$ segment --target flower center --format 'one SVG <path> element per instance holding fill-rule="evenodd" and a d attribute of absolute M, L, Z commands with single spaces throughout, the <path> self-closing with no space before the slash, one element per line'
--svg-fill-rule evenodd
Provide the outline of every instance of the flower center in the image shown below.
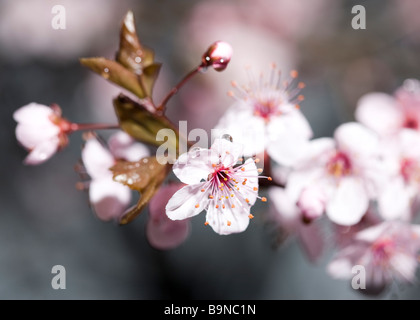
<path fill-rule="evenodd" d="M 392 252 L 394 246 L 394 242 L 389 238 L 383 238 L 385 239 L 380 239 L 372 244 L 372 252 L 375 265 L 376 264 L 382 264 L 388 260 Z"/>
<path fill-rule="evenodd" d="M 414 129 L 419 129 L 419 124 L 417 119 L 413 117 L 407 117 L 405 120 L 403 127 L 405 128 Z"/>
<path fill-rule="evenodd" d="M 406 158 L 401 160 L 400 168 L 400 172 L 403 177 L 405 182 L 408 183 L 413 182 L 420 183 L 420 167 L 418 161 L 417 161 L 413 159 Z"/>
<path fill-rule="evenodd" d="M 334 155 L 329 161 L 327 164 L 327 171 L 332 175 L 336 177 L 341 177 L 346 176 L 350 174 L 352 169 L 351 162 L 349 158 L 345 153 L 339 151 L 334 154 Z"/>
<path fill-rule="evenodd" d="M 261 117 L 265 120 L 269 120 L 270 116 L 274 115 L 278 115 L 280 113 L 278 110 L 278 106 L 281 102 L 282 101 L 273 100 L 269 100 L 267 101 L 256 101 L 254 104 L 254 115 L 257 116 Z"/>
<path fill-rule="evenodd" d="M 226 168 L 222 165 L 214 165 L 215 169 L 214 172 L 209 175 L 208 180 L 212 182 L 214 186 L 219 187 L 220 187 L 221 183 L 223 187 L 224 184 L 230 184 L 230 180 L 232 179 L 232 173 L 230 169 Z"/>

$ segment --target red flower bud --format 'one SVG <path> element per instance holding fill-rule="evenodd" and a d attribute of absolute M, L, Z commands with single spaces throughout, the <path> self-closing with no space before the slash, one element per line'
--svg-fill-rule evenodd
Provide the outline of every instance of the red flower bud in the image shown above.
<path fill-rule="evenodd" d="M 206 67 L 212 66 L 216 71 L 223 71 L 227 66 L 231 58 L 232 54 L 232 47 L 228 43 L 221 41 L 217 41 L 209 47 L 202 57 L 202 65 Z"/>

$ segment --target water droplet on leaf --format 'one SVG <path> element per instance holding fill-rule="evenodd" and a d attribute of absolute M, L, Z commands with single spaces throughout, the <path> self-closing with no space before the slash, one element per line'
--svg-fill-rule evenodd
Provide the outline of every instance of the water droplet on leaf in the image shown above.
<path fill-rule="evenodd" d="M 223 134 L 221 138 L 225 140 L 227 140 L 231 142 L 233 142 L 233 139 L 231 135 L 227 134 Z"/>
<path fill-rule="evenodd" d="M 109 72 L 109 68 L 104 68 L 104 69 L 101 75 L 106 79 L 108 79 L 110 76 Z"/>

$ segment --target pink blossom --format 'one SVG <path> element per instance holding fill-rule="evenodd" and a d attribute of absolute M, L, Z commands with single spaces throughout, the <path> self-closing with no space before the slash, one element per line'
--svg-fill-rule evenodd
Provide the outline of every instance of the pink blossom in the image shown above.
<path fill-rule="evenodd" d="M 16 136 L 19 142 L 30 152 L 24 161 L 25 164 L 36 165 L 43 163 L 50 158 L 61 148 L 67 146 L 67 134 L 70 130 L 70 123 L 61 117 L 61 110 L 56 104 L 53 108 L 35 103 L 31 103 L 20 108 L 14 112 L 13 117 L 17 123 L 16 132 Z"/>
<path fill-rule="evenodd" d="M 148 149 L 136 142 L 124 132 L 118 132 L 109 138 L 110 151 L 93 135 L 88 138 L 82 151 L 82 161 L 87 173 L 91 179 L 89 183 L 89 199 L 94 211 L 99 219 L 106 221 L 119 218 L 127 208 L 131 201 L 131 188 L 114 181 L 112 173 L 109 169 L 114 165 L 117 159 L 122 159 L 130 161 L 137 161 L 149 155 Z"/>
<path fill-rule="evenodd" d="M 396 134 L 400 129 L 407 128 L 415 130 L 420 130 L 420 82 L 414 79 L 407 79 L 402 86 L 397 90 L 393 96 L 383 93 L 376 92 L 367 94 L 359 100 L 355 115 L 357 120 L 380 135 L 384 137 Z"/>
<path fill-rule="evenodd" d="M 415 278 L 415 273 L 418 262 L 417 258 L 420 247 L 420 241 L 419 234 L 420 230 L 418 225 L 412 225 L 400 222 L 385 222 L 366 229 L 356 234 L 353 242 L 341 249 L 333 260 L 328 266 L 328 271 L 333 277 L 343 279 L 348 279 L 353 277 L 352 270 L 353 266 L 360 265 L 364 267 L 366 271 L 366 290 L 370 293 L 379 293 L 384 289 L 394 280 L 406 283 L 412 283 Z"/>
<path fill-rule="evenodd" d="M 256 165 L 252 159 L 246 160 L 243 164 L 237 165 L 243 148 L 240 144 L 223 139 L 216 139 L 210 149 L 195 148 L 187 153 L 182 154 L 177 160 L 173 167 L 173 171 L 180 180 L 187 185 L 175 193 L 166 206 L 166 213 L 171 220 L 183 220 L 194 216 L 206 209 L 206 225 L 209 224 L 218 234 L 228 234 L 241 232 L 246 229 L 251 218 L 250 209 L 258 197 L 258 173 Z"/>
<path fill-rule="evenodd" d="M 297 236 L 299 242 L 308 257 L 311 261 L 316 261 L 322 255 L 324 248 L 324 240 L 323 235 L 317 223 L 313 222 L 308 224 L 304 222 L 304 215 L 302 211 L 290 197 L 283 188 L 277 187 L 271 187 L 269 190 L 269 198 L 271 202 L 269 214 L 269 222 L 274 224 L 277 228 L 281 228 L 287 235 Z"/>
<path fill-rule="evenodd" d="M 350 226 L 358 223 L 366 212 L 370 201 L 376 198 L 380 189 L 387 177 L 385 168 L 379 156 L 379 141 L 375 134 L 357 123 L 347 123 L 338 127 L 335 132 L 334 139 L 328 138 L 316 139 L 308 143 L 302 155 L 294 165 L 294 169 L 289 175 L 287 185 L 287 193 L 298 203 L 300 207 L 318 216 L 324 207 L 328 217 L 334 222 L 341 225 Z M 306 196 L 305 188 L 317 188 L 314 196 Z"/>
<path fill-rule="evenodd" d="M 238 96 L 232 92 L 229 94 L 236 98 L 237 102 L 231 106 L 220 120 L 216 128 L 222 132 L 234 136 L 237 141 L 245 145 L 244 154 L 248 155 L 257 154 L 266 150 L 275 161 L 283 165 L 290 166 L 299 155 L 308 139 L 312 136 L 312 131 L 308 122 L 299 109 L 299 104 L 304 98 L 299 92 L 304 86 L 302 82 L 296 83 L 297 71 L 292 71 L 285 84 L 282 80 L 274 65 L 268 82 L 263 79 L 252 79 L 248 87 L 239 87 L 234 81 L 233 85 L 237 90 Z"/>
<path fill-rule="evenodd" d="M 379 211 L 384 219 L 398 219 L 409 220 L 413 211 L 412 205 L 419 194 L 420 188 L 420 132 L 409 129 L 401 129 L 394 137 L 382 142 L 384 146 L 383 156 L 386 162 L 388 170 L 391 176 L 389 181 L 384 187 L 378 198 L 378 203 Z"/>
<path fill-rule="evenodd" d="M 166 186 L 161 187 L 151 200 L 149 204 L 149 218 L 147 224 L 146 233 L 148 241 L 154 248 L 164 250 L 172 249 L 178 246 L 185 241 L 189 234 L 190 230 L 190 222 L 188 219 L 175 221 L 168 218 L 165 211 L 165 205 L 173 195 L 176 192 L 184 186 L 181 184 L 171 184 Z"/>

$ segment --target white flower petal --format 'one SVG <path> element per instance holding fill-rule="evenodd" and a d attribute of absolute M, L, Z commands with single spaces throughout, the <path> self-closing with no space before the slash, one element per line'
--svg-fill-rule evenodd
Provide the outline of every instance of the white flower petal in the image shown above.
<path fill-rule="evenodd" d="M 235 174 L 235 178 L 238 182 L 242 182 L 246 179 L 245 185 L 241 184 L 237 184 L 240 190 L 238 192 L 240 197 L 244 199 L 248 199 L 250 205 L 253 205 L 256 201 L 258 193 L 258 172 L 255 163 L 252 159 L 247 159 L 243 165 L 244 171 L 238 169 Z M 257 188 L 257 191 L 254 191 L 254 188 Z"/>
<path fill-rule="evenodd" d="M 358 223 L 365 214 L 368 208 L 369 200 L 365 189 L 360 179 L 356 178 L 352 178 L 343 178 L 340 182 L 334 194 L 327 204 L 326 213 L 331 220 L 339 225 L 350 226 Z"/>
<path fill-rule="evenodd" d="M 330 159 L 331 155 L 336 152 L 336 147 L 334 139 L 330 138 L 319 138 L 310 141 L 306 143 L 305 148 L 293 165 L 294 169 L 299 169 L 312 168 L 316 166 L 325 166 Z"/>
<path fill-rule="evenodd" d="M 327 269 L 328 273 L 334 278 L 339 279 L 348 279 L 352 277 L 353 276 L 352 271 L 353 265 L 349 259 L 345 258 L 338 258 L 333 260 L 328 264 Z"/>
<path fill-rule="evenodd" d="M 38 165 L 44 162 L 50 158 L 55 154 L 58 149 L 59 144 L 59 140 L 58 138 L 54 138 L 49 140 L 48 140 L 38 144 L 35 148 L 31 150 L 27 157 L 25 158 L 24 163 L 30 165 Z"/>
<path fill-rule="evenodd" d="M 287 137 L 292 138 L 309 139 L 312 137 L 313 133 L 309 123 L 300 110 L 297 109 L 292 106 L 287 113 L 283 113 L 277 116 L 271 117 L 269 122 L 267 126 L 267 130 L 268 136 L 270 143 L 275 143 L 278 139 L 282 139 Z"/>
<path fill-rule="evenodd" d="M 131 192 L 128 187 L 112 180 L 112 176 L 109 175 L 100 179 L 92 180 L 89 189 L 89 198 L 95 212 L 99 219 L 107 221 L 120 218 L 123 213 L 131 201 Z"/>
<path fill-rule="evenodd" d="M 123 131 L 119 131 L 111 136 L 108 142 L 109 148 L 113 156 L 118 159 L 123 159 L 127 161 L 138 161 L 141 159 L 150 155 L 149 149 L 145 145 L 141 143 L 136 142 L 132 137 Z"/>
<path fill-rule="evenodd" d="M 403 121 L 403 115 L 396 105 L 396 100 L 390 95 L 383 93 L 370 93 L 363 96 L 359 101 L 355 114 L 355 118 L 360 122 L 377 133 L 383 136 L 395 133 L 402 125 Z"/>
<path fill-rule="evenodd" d="M 238 102 L 229 107 L 229 108 L 222 117 L 217 125 L 212 131 L 212 135 L 215 137 L 220 137 L 224 134 L 230 135 L 235 143 L 242 144 L 244 148 L 243 151 L 244 156 L 251 156 L 263 152 L 265 148 L 269 143 L 265 133 L 265 122 L 261 117 L 257 117 L 252 114 L 252 107 L 243 102 Z"/>
<path fill-rule="evenodd" d="M 31 103 L 27 105 L 20 108 L 14 112 L 13 116 L 14 120 L 18 122 L 18 123 L 37 126 L 41 126 L 51 124 L 50 116 L 54 114 L 53 110 L 47 106 L 35 103 Z"/>
<path fill-rule="evenodd" d="M 318 166 L 313 168 L 308 168 L 308 169 L 292 171 L 288 178 L 286 187 L 286 191 L 291 200 L 295 203 L 297 202 L 303 189 L 311 184 L 315 184 L 322 188 L 326 180 L 322 178 L 325 174 L 325 170 L 323 167 L 319 168 Z"/>
<path fill-rule="evenodd" d="M 204 184 L 200 182 L 199 184 L 189 185 L 184 187 L 178 191 L 173 195 L 169 201 L 166 206 L 166 213 L 169 218 L 173 220 L 181 220 L 189 218 L 194 216 L 198 214 L 202 211 L 207 207 L 209 201 L 207 192 L 200 192 Z"/>
<path fill-rule="evenodd" d="M 276 162 L 281 165 L 289 167 L 295 165 L 298 160 L 302 158 L 302 154 L 303 155 L 307 149 L 308 141 L 304 138 L 299 137 L 295 136 L 280 136 L 276 141 L 269 144 L 267 148 L 267 151 L 270 157 Z"/>
<path fill-rule="evenodd" d="M 270 202 L 270 207 L 273 219 L 279 222 L 282 226 L 286 228 L 290 231 L 295 231 L 297 227 L 300 223 L 301 213 L 296 204 L 288 195 L 283 188 L 277 187 L 272 187 L 268 189 L 268 194 Z"/>
<path fill-rule="evenodd" d="M 30 149 L 35 148 L 38 144 L 45 143 L 43 142 L 56 138 L 60 132 L 60 129 L 51 122 L 46 125 L 40 125 L 42 126 L 36 125 L 23 123 L 19 123 L 16 128 L 15 134 L 17 139 L 25 148 Z"/>
<path fill-rule="evenodd" d="M 402 129 L 398 135 L 398 146 L 400 150 L 400 154 L 402 157 L 420 160 L 420 132 L 414 130 L 408 129 Z"/>
<path fill-rule="evenodd" d="M 302 192 L 297 203 L 297 205 L 300 209 L 302 211 L 302 215 L 309 220 L 313 220 L 319 218 L 324 213 L 327 199 L 327 196 L 324 190 L 319 186 L 311 185 L 301 191 Z"/>
<path fill-rule="evenodd" d="M 207 208 L 206 220 L 216 233 L 223 235 L 242 232 L 248 227 L 250 218 L 249 217 L 249 210 L 244 210 L 246 209 L 238 207 L 232 208 L 226 205 L 225 209 L 217 208 L 213 205 L 210 205 L 208 209 Z"/>
<path fill-rule="evenodd" d="M 243 154 L 243 145 L 235 142 L 231 142 L 228 140 L 218 138 L 220 139 L 215 139 L 210 149 L 219 156 L 222 163 L 225 167 L 230 167 L 236 164 L 238 160 Z"/>
<path fill-rule="evenodd" d="M 354 238 L 358 240 L 366 242 L 371 243 L 377 240 L 390 226 L 390 222 L 384 222 L 379 224 L 378 224 L 363 230 L 357 233 Z"/>
<path fill-rule="evenodd" d="M 87 140 L 82 151 L 82 160 L 87 172 L 92 179 L 97 179 L 106 176 L 110 175 L 110 168 L 115 164 L 115 160 L 109 151 L 95 138 L 92 138 Z"/>
<path fill-rule="evenodd" d="M 392 220 L 397 219 L 408 220 L 411 214 L 411 201 L 415 194 L 415 189 L 412 193 L 409 187 L 406 186 L 401 176 L 387 183 L 383 191 L 378 198 L 378 202 L 379 212 L 385 220 Z"/>
<path fill-rule="evenodd" d="M 372 156 L 378 152 L 379 142 L 377 135 L 375 135 L 373 131 L 371 131 L 357 122 L 351 122 L 340 125 L 335 131 L 334 136 L 339 150 L 343 151 L 349 156 L 353 159 L 362 156 Z"/>
<path fill-rule="evenodd" d="M 206 180 L 209 174 L 215 171 L 211 164 L 218 164 L 219 159 L 215 152 L 208 149 L 200 148 L 195 150 L 192 150 L 179 156 L 177 160 L 173 166 L 173 171 L 180 181 L 186 184 L 195 184 L 200 183 L 203 179 Z"/>

